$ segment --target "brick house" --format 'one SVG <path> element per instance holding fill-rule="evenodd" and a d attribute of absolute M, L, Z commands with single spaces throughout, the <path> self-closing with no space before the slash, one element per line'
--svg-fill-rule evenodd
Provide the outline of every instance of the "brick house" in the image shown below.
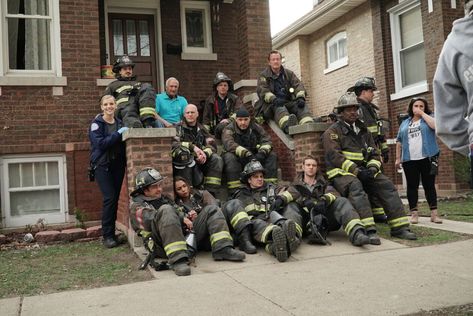
<path fill-rule="evenodd" d="M 88 182 L 86 175 L 89 151 L 87 129 L 92 118 L 100 111 L 98 100 L 106 85 L 113 79 L 101 78 L 101 67 L 112 64 L 117 56 L 128 53 L 136 63 L 135 71 L 140 79 L 152 83 L 158 92 L 163 91 L 165 79 L 171 76 L 177 77 L 181 84 L 180 93 L 193 103 L 197 104 L 211 93 L 211 84 L 217 71 L 223 71 L 233 79 L 238 94 L 244 96 L 254 92 L 258 73 L 266 62 L 266 55 L 271 47 L 268 1 L 248 0 L 177 1 L 173 0 L 53 0 L 25 1 L 0 1 L 0 125 L 0 173 L 1 227 L 13 227 L 34 224 L 41 217 L 51 224 L 73 221 L 76 210 L 80 210 L 90 220 L 100 219 L 101 196 L 95 183 Z M 161 144 L 155 148 L 161 150 L 167 146 Z"/>
<path fill-rule="evenodd" d="M 312 112 L 319 116 L 326 115 L 331 112 L 341 94 L 359 78 L 363 76 L 375 76 L 378 92 L 374 102 L 381 108 L 381 116 L 390 120 L 391 158 L 384 170 L 400 187 L 403 183 L 402 174 L 394 170 L 395 139 L 399 126 L 397 120 L 397 114 L 406 112 L 409 100 L 415 96 L 421 96 L 433 103 L 432 81 L 443 42 L 450 31 L 454 20 L 463 16 L 463 1 L 455 0 L 429 1 L 413 0 L 323 0 L 314 2 L 313 10 L 273 37 L 273 48 L 281 51 L 285 59 L 285 65 L 298 74 L 308 90 Z M 455 172 L 452 162 L 458 158 L 457 154 L 449 150 L 441 143 L 440 172 L 437 183 L 439 195 L 453 194 L 464 190 L 468 187 Z"/>

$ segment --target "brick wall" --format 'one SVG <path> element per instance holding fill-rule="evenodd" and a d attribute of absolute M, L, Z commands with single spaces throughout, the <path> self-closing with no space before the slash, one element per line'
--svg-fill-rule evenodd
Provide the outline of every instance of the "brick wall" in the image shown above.
<path fill-rule="evenodd" d="M 276 134 L 267 124 L 263 124 L 265 131 L 270 135 L 273 146 L 273 152 L 277 154 L 278 160 L 278 166 L 281 170 L 281 176 L 282 180 L 287 181 L 292 181 L 295 177 L 295 167 L 294 162 L 295 152 L 287 147 L 283 142 Z"/>
<path fill-rule="evenodd" d="M 302 164 L 303 160 L 307 155 L 311 155 L 319 159 L 320 164 L 320 168 L 325 171 L 324 154 L 324 150 L 322 144 L 321 137 L 324 131 L 328 128 L 329 124 L 321 123 L 314 123 L 295 127 L 292 134 L 295 144 L 295 155 L 293 163 L 295 166 L 296 172 L 302 172 Z"/>

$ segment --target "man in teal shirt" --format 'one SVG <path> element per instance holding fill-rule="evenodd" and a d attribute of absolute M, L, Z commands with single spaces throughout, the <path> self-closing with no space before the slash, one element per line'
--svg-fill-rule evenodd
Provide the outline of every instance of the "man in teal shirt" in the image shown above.
<path fill-rule="evenodd" d="M 166 91 L 161 93 L 157 95 L 156 100 L 156 105 L 157 119 L 163 127 L 171 127 L 180 122 L 183 116 L 184 109 L 188 103 L 184 97 L 178 95 L 179 82 L 175 77 L 171 77 L 166 80 Z"/>

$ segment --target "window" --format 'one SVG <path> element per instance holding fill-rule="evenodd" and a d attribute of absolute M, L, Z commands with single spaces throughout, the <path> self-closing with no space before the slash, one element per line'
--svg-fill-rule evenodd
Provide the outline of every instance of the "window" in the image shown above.
<path fill-rule="evenodd" d="M 36 223 L 38 219 L 43 218 L 49 223 L 60 223 L 65 222 L 66 206 L 66 195 L 65 166 L 63 156 L 57 157 L 34 157 L 12 158 L 4 158 L 2 162 L 2 208 L 6 222 L 4 223 L 8 227 L 22 226 Z"/>
<path fill-rule="evenodd" d="M 36 77 L 62 77 L 61 64 L 60 36 L 59 21 L 59 1 L 49 0 L 8 0 L 0 2 L 1 21 L 0 26 L 0 35 L 2 46 L 0 50 L 0 85 L 7 85 L 11 84 L 20 85 L 25 85 L 29 82 L 33 85 L 65 85 L 63 80 L 47 80 L 43 82 Z M 7 80 L 9 76 L 14 77 L 13 82 Z M 30 77 L 35 75 L 35 81 Z"/>
<path fill-rule="evenodd" d="M 183 54 L 180 56 L 184 59 L 204 59 L 215 60 L 217 55 L 213 53 L 210 14 L 210 5 L 208 1 L 181 1 L 181 23 L 182 45 L 182 50 Z"/>
<path fill-rule="evenodd" d="M 336 34 L 329 39 L 326 44 L 327 56 L 327 68 L 324 72 L 325 74 L 340 68 L 344 66 L 348 65 L 347 46 L 347 36 L 345 31 Z"/>
<path fill-rule="evenodd" d="M 401 98 L 424 92 L 428 90 L 428 85 L 426 79 L 425 55 L 423 34 L 421 10 L 419 0 L 406 0 L 397 6 L 389 10 L 390 15 L 393 58 L 395 85 L 395 94 L 391 95 L 392 100 Z"/>

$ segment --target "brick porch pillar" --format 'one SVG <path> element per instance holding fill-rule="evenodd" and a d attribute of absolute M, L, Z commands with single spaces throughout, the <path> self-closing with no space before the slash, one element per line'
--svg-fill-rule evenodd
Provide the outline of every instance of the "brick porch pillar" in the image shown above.
<path fill-rule="evenodd" d="M 325 169 L 324 156 L 324 150 L 322 145 L 321 136 L 330 125 L 326 123 L 311 123 L 307 124 L 299 125 L 289 128 L 289 134 L 293 136 L 295 147 L 295 159 L 294 163 L 296 168 L 296 172 L 302 172 L 301 167 L 302 161 L 305 156 L 310 154 L 319 159 L 322 168 Z"/>
<path fill-rule="evenodd" d="M 175 129 L 171 128 L 166 128 L 146 129 L 140 128 L 138 129 L 130 129 L 123 134 L 123 138 L 126 143 L 126 148 L 127 164 L 125 180 L 122 187 L 117 218 L 117 226 L 125 231 L 127 235 L 131 245 L 134 245 L 134 240 L 135 234 L 129 223 L 129 193 L 133 191 L 135 175 L 145 167 L 152 167 L 156 169 L 165 177 L 163 191 L 167 194 L 173 196 L 172 179 L 172 167 L 171 148 L 172 140 L 176 133 Z"/>

